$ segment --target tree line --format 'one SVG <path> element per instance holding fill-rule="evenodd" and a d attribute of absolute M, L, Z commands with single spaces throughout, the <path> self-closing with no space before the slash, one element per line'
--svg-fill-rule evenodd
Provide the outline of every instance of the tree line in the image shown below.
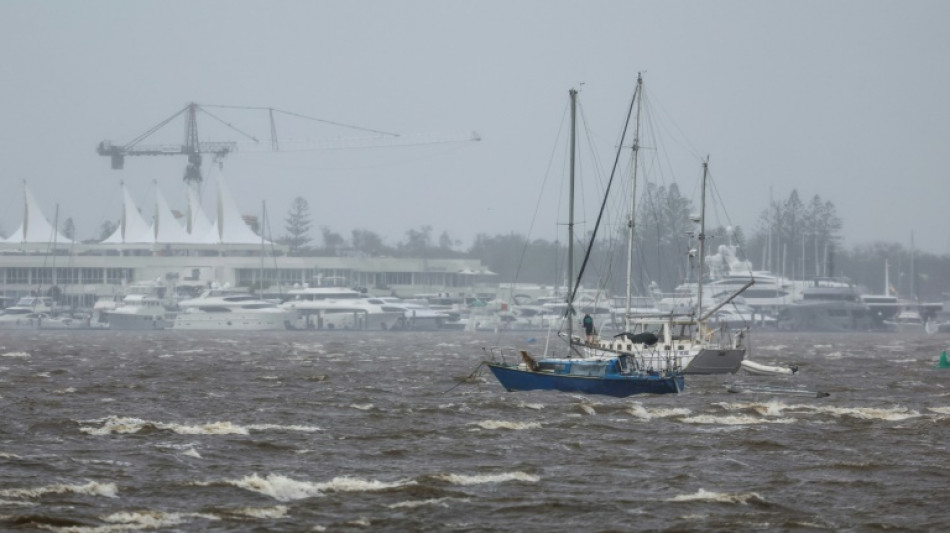
<path fill-rule="evenodd" d="M 950 290 L 950 256 L 912 250 L 904 244 L 884 242 L 866 243 L 847 248 L 841 236 L 843 224 L 833 203 L 814 194 L 806 203 L 795 189 L 785 199 L 773 201 L 760 213 L 755 228 L 747 235 L 744 227 L 711 227 L 705 231 L 707 255 L 714 253 L 719 244 L 735 245 L 737 259 L 750 261 L 756 270 L 765 270 L 794 279 L 844 276 L 874 293 L 893 291 L 906 298 L 930 301 L 942 299 Z M 446 231 L 438 232 L 430 225 L 409 229 L 398 243 L 388 244 L 381 235 L 367 228 L 355 229 L 346 237 L 326 225 L 319 228 L 320 241 L 315 240 L 307 200 L 297 196 L 293 201 L 283 221 L 283 234 L 276 238 L 268 232 L 267 238 L 288 246 L 290 256 L 416 257 L 476 259 L 497 275 L 497 281 L 565 285 L 566 243 L 532 238 L 519 233 L 478 234 L 467 250 Z M 696 280 L 698 229 L 691 219 L 696 211 L 692 201 L 681 194 L 676 183 L 668 186 L 648 183 L 639 203 L 635 225 L 634 282 L 640 294 L 656 289 L 667 293 L 683 282 Z M 626 263 L 626 228 L 619 228 L 602 236 L 591 251 L 585 284 L 599 286 L 618 294 L 624 291 Z M 70 217 L 60 224 L 61 235 L 75 240 L 77 228 Z M 575 244 L 577 252 L 576 263 L 580 263 L 590 235 L 579 235 Z M 108 220 L 100 229 L 100 240 L 109 236 L 118 225 Z M 257 217 L 244 217 L 258 235 L 261 231 Z M 885 262 L 890 272 L 885 276 Z"/>
<path fill-rule="evenodd" d="M 795 279 L 845 276 L 874 293 L 885 291 L 885 260 L 890 268 L 890 285 L 905 298 L 939 299 L 950 287 L 950 257 L 918 252 L 897 243 L 872 243 L 846 248 L 841 235 L 843 224 L 832 202 L 815 195 L 805 202 L 795 189 L 785 199 L 773 201 L 762 211 L 754 228 L 748 234 L 743 227 L 714 227 L 705 229 L 706 255 L 714 253 L 719 244 L 735 245 L 737 259 L 750 261 L 756 270 L 766 270 Z M 456 258 L 477 259 L 498 275 L 498 281 L 549 284 L 565 284 L 566 243 L 532 238 L 516 232 L 494 235 L 478 234 L 468 250 L 444 231 L 438 233 L 429 225 L 407 230 L 403 239 L 392 245 L 370 229 L 355 229 L 347 238 L 326 226 L 320 227 L 320 243 L 314 241 L 308 203 L 300 196 L 293 201 L 284 222 L 285 233 L 278 241 L 288 246 L 290 255 L 326 256 L 331 255 Z M 635 223 L 634 282 L 642 294 L 650 287 L 667 292 L 686 281 L 697 281 L 699 227 L 694 223 L 695 204 L 681 193 L 678 186 L 648 183 L 639 203 Z M 627 260 L 625 227 L 602 236 L 590 252 L 587 283 L 622 293 Z M 590 235 L 580 235 L 575 246 L 578 256 L 574 261 L 579 264 Z"/>

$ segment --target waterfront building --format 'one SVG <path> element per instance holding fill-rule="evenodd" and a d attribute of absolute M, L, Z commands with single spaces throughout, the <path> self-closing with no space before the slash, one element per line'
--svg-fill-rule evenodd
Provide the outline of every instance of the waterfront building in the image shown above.
<path fill-rule="evenodd" d="M 124 204 L 120 223 L 114 233 L 100 243 L 78 243 L 56 232 L 25 185 L 22 224 L 10 237 L 0 240 L 0 294 L 8 302 L 21 296 L 38 293 L 54 295 L 65 307 L 90 309 L 100 297 L 120 298 L 128 284 L 151 280 L 162 280 L 184 292 L 196 292 L 213 284 L 259 290 L 271 294 L 304 285 L 339 284 L 366 289 L 367 293 L 404 296 L 425 293 L 473 294 L 493 281 L 493 275 L 478 260 L 380 257 L 290 257 L 286 246 L 268 242 L 252 231 L 244 221 L 223 183 L 219 180 L 216 217 L 210 222 L 196 202 L 190 202 L 186 224 L 179 223 L 157 189 L 155 212 L 151 222 L 145 220 L 123 187 Z"/>

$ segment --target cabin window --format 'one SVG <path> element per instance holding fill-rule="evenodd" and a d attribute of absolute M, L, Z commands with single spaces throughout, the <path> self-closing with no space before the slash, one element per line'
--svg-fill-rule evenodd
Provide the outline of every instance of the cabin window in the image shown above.
<path fill-rule="evenodd" d="M 598 377 L 605 376 L 607 371 L 607 362 L 575 362 L 571 365 L 570 372 L 571 375 Z"/>
<path fill-rule="evenodd" d="M 210 306 L 201 306 L 198 308 L 202 311 L 210 313 L 229 313 L 233 311 L 230 308 L 226 307 Z"/>

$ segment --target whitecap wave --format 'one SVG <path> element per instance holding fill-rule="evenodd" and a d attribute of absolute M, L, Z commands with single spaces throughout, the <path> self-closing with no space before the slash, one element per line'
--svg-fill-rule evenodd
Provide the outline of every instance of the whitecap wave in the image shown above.
<path fill-rule="evenodd" d="M 467 499 L 462 499 L 445 497 L 443 498 L 437 498 L 422 500 L 412 500 L 394 503 L 386 506 L 391 509 L 406 508 L 414 508 L 426 506 L 436 506 L 448 508 L 451 501 L 470 501 Z"/>
<path fill-rule="evenodd" d="M 734 403 L 722 403 L 716 404 L 728 410 L 740 410 L 751 409 L 764 416 L 781 416 L 788 412 L 793 412 L 800 415 L 805 414 L 831 415 L 837 417 L 850 417 L 868 420 L 899 421 L 920 417 L 922 413 L 903 407 L 893 407 L 889 408 L 875 407 L 839 407 L 823 405 L 801 404 L 792 404 L 788 405 L 778 401 L 773 402 L 751 403 L 740 402 Z"/>
<path fill-rule="evenodd" d="M 522 402 L 518 404 L 518 407 L 523 408 L 537 410 L 541 410 L 545 407 L 544 404 L 536 403 L 526 403 Z"/>
<path fill-rule="evenodd" d="M 113 498 L 117 498 L 117 486 L 113 483 L 101 483 L 94 481 L 90 481 L 84 485 L 55 484 L 33 488 L 9 489 L 0 490 L 0 496 L 18 498 L 33 498 L 40 497 L 47 494 L 59 494 L 70 493 Z"/>
<path fill-rule="evenodd" d="M 687 408 L 663 408 L 647 409 L 641 403 L 637 402 L 631 405 L 626 411 L 633 416 L 645 420 L 651 420 L 657 418 L 661 419 L 687 416 L 692 412 Z"/>
<path fill-rule="evenodd" d="M 250 507 L 234 510 L 233 513 L 253 518 L 274 519 L 282 518 L 286 516 L 288 511 L 288 507 L 283 505 L 278 505 L 278 506 L 263 508 L 250 508 Z"/>
<path fill-rule="evenodd" d="M 92 435 L 127 434 L 137 433 L 147 428 L 170 431 L 183 435 L 246 435 L 253 431 L 289 431 L 310 432 L 321 431 L 319 427 L 308 426 L 265 424 L 254 424 L 246 426 L 237 425 L 227 421 L 221 421 L 195 425 L 151 421 L 130 417 L 112 417 L 99 421 L 102 427 L 94 427 L 84 426 L 79 428 L 81 432 Z"/>
<path fill-rule="evenodd" d="M 188 425 L 149 421 L 137 418 L 123 417 L 110 417 L 104 421 L 101 427 L 80 427 L 80 431 L 92 435 L 133 434 L 149 427 L 161 430 L 169 430 L 181 435 L 206 435 L 249 434 L 248 428 L 234 425 L 229 422 L 214 422 L 198 425 Z"/>
<path fill-rule="evenodd" d="M 761 496 L 754 492 L 744 493 L 726 493 L 707 491 L 701 488 L 696 493 L 690 494 L 682 494 L 666 500 L 670 502 L 697 502 L 731 503 L 746 504 L 757 501 L 764 501 Z"/>
<path fill-rule="evenodd" d="M 272 474 L 262 477 L 256 474 L 251 475 L 237 480 L 224 480 L 223 483 L 268 496 L 280 501 L 290 501 L 320 496 L 327 492 L 361 492 L 385 490 L 415 484 L 414 481 L 385 482 L 376 480 L 367 480 L 344 476 L 335 478 L 328 482 L 320 483 L 300 481 L 278 474 Z"/>
<path fill-rule="evenodd" d="M 473 423 L 475 425 L 483 429 L 490 430 L 500 429 L 517 430 L 536 429 L 542 427 L 541 423 L 537 422 L 518 422 L 498 420 L 487 420 Z"/>
<path fill-rule="evenodd" d="M 181 451 L 181 455 L 200 459 L 203 457 L 192 447 L 182 452 Z"/>
<path fill-rule="evenodd" d="M 258 431 L 284 431 L 307 432 L 312 432 L 323 431 L 322 428 L 314 426 L 292 425 L 264 424 L 254 424 L 246 426 L 249 430 Z"/>
<path fill-rule="evenodd" d="M 101 519 L 112 524 L 98 527 L 72 527 L 59 530 L 71 533 L 104 533 L 121 532 L 136 529 L 146 529 L 150 530 L 166 528 L 187 523 L 190 519 L 197 518 L 214 521 L 219 521 L 220 517 L 214 515 L 202 513 L 186 513 L 168 512 L 153 510 L 145 510 L 141 511 L 127 511 L 110 514 Z"/>
<path fill-rule="evenodd" d="M 803 409 L 810 408 L 816 413 L 827 414 L 840 417 L 850 417 L 868 420 L 899 421 L 920 417 L 921 413 L 903 407 L 885 408 L 868 407 L 864 408 L 852 407 L 808 406 L 798 406 Z"/>
<path fill-rule="evenodd" d="M 10 351 L 12 352 L 7 352 L 0 354 L 0 357 L 21 358 L 26 358 L 31 357 L 31 354 L 21 351 Z"/>
<path fill-rule="evenodd" d="M 789 418 L 764 418 L 748 415 L 731 415 L 727 416 L 709 415 L 697 415 L 683 418 L 680 420 L 685 423 L 717 425 L 741 425 L 764 424 L 788 424 L 795 423 L 797 419 Z"/>
<path fill-rule="evenodd" d="M 498 483 L 511 481 L 515 481 L 535 483 L 541 480 L 539 476 L 519 471 L 496 474 L 463 475 L 459 474 L 439 474 L 433 477 L 455 485 L 471 485 L 491 483 Z"/>

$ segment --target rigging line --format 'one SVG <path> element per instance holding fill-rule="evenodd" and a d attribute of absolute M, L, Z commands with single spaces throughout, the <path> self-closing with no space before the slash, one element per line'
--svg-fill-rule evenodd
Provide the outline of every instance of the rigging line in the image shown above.
<path fill-rule="evenodd" d="M 376 141 L 379 137 L 365 137 L 357 139 L 344 139 L 314 140 L 309 138 L 290 140 L 286 140 L 282 142 L 323 142 L 325 146 L 293 147 L 283 147 L 278 151 L 287 153 L 302 152 L 328 151 L 365 150 L 369 149 L 378 150 L 382 148 L 393 149 L 402 149 L 410 147 L 425 146 L 444 144 L 462 144 L 470 142 L 472 138 L 422 140 L 391 145 L 375 145 L 369 144 L 359 145 L 358 142 Z M 274 150 L 249 150 L 243 150 L 243 153 L 268 153 Z M 341 144 L 332 145 L 336 143 L 350 143 L 349 146 Z M 256 144 L 250 144 L 251 147 L 256 147 Z M 449 149 L 456 149 L 455 146 Z"/>
<path fill-rule="evenodd" d="M 454 385 L 448 389 L 443 392 L 444 395 L 452 391 L 456 388 L 465 383 L 469 383 L 473 382 L 475 377 L 477 376 L 481 369 L 485 366 L 486 362 L 482 361 L 476 367 L 468 376 L 460 380 Z"/>
<path fill-rule="evenodd" d="M 639 85 L 638 85 L 631 100 L 625 122 L 618 149 L 616 153 L 610 176 L 598 216 L 586 250 L 584 259 L 581 265 L 577 278 L 578 282 L 581 280 L 589 260 L 593 245 L 602 219 L 604 207 L 607 201 L 612 183 L 616 174 L 623 145 L 632 115 L 636 98 L 639 92 Z M 570 296 L 569 302 L 573 302 L 577 292 L 577 284 L 574 285 L 573 292 Z M 568 310 L 567 313 L 570 313 L 571 305 L 567 305 Z"/>
<path fill-rule="evenodd" d="M 731 218 L 728 213 L 725 209 L 725 203 L 722 199 L 720 192 L 716 184 L 715 180 L 712 179 L 712 174 L 710 171 L 708 175 L 708 180 L 712 190 L 713 195 L 717 200 L 718 203 L 716 205 L 721 208 L 723 213 L 723 217 L 729 225 L 733 225 Z"/>
<path fill-rule="evenodd" d="M 562 119 L 555 138 L 555 142 L 550 155 L 547 168 L 545 170 L 544 177 L 542 181 L 541 190 L 538 196 L 529 226 L 528 233 L 516 271 L 515 280 L 519 279 L 520 274 L 526 255 L 527 248 L 538 216 L 546 187 L 551 176 L 551 170 L 559 142 L 563 132 L 564 122 L 563 117 Z M 564 115 L 569 107 L 565 104 Z"/>
<path fill-rule="evenodd" d="M 271 111 L 304 119 L 336 126 L 363 131 L 397 137 L 401 134 L 352 125 L 348 124 L 309 116 L 294 112 L 279 109 L 271 107 L 259 106 L 212 105 L 206 105 L 205 107 L 233 109 L 256 110 L 264 110 Z"/>
<path fill-rule="evenodd" d="M 124 149 L 128 149 L 133 147 L 140 142 L 154 133 L 185 112 L 190 108 L 191 104 L 189 104 L 182 109 L 151 128 L 123 146 Z"/>
<path fill-rule="evenodd" d="M 562 113 L 562 118 L 555 137 L 551 152 L 541 185 L 541 189 L 538 195 L 534 210 L 530 222 L 528 232 L 517 263 L 514 279 L 509 285 L 510 286 L 519 280 L 523 269 L 531 239 L 540 210 L 541 203 L 544 197 L 544 192 L 551 177 L 551 173 L 556 153 L 557 155 L 560 140 L 564 131 L 565 118 L 569 109 L 569 104 L 565 104 Z M 554 287 L 558 287 L 557 278 L 557 256 L 552 264 L 555 266 L 554 281 Z M 496 331 L 496 338 L 500 338 L 501 330 Z M 555 247 L 555 254 L 557 254 L 557 247 Z"/>
<path fill-rule="evenodd" d="M 198 107 L 199 110 L 210 117 L 229 128 L 238 133 L 252 140 L 256 143 L 260 143 L 260 140 L 253 136 L 243 131 L 232 124 L 211 113 L 202 107 Z"/>
<path fill-rule="evenodd" d="M 653 101 L 652 94 L 645 94 L 644 99 L 649 102 L 649 106 L 656 109 L 663 114 L 666 119 L 682 137 L 682 141 L 677 140 L 681 137 L 671 136 L 675 142 L 684 148 L 695 158 L 701 161 L 703 158 L 699 151 L 692 144 L 684 131 L 670 113 L 666 111 L 660 103 L 654 103 Z"/>
<path fill-rule="evenodd" d="M 329 120 L 312 117 L 298 113 L 277 109 L 273 109 L 273 111 L 296 117 L 332 125 L 361 131 L 365 131 L 390 136 L 397 137 L 401 134 L 362 127 Z"/>

